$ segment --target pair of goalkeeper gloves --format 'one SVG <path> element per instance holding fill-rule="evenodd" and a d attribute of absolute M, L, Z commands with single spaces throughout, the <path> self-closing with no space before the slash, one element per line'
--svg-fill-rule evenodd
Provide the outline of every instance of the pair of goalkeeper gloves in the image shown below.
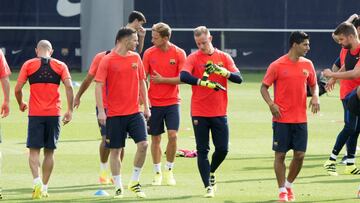
<path fill-rule="evenodd" d="M 226 88 L 224 87 L 220 84 L 219 83 L 208 80 L 209 75 L 213 73 L 227 78 L 229 77 L 230 73 L 228 70 L 215 64 L 211 61 L 208 61 L 205 66 L 205 70 L 203 74 L 203 76 L 201 80 L 199 80 L 198 85 L 206 87 L 213 89 L 217 91 L 219 90 L 223 90 L 226 91 Z"/>

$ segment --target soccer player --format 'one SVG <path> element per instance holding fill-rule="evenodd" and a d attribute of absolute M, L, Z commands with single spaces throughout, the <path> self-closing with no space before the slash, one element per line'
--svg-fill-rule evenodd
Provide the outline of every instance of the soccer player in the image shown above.
<path fill-rule="evenodd" d="M 328 174 L 335 176 L 339 174 L 336 171 L 336 159 L 339 153 L 346 142 L 348 142 L 346 167 L 344 173 L 347 174 L 360 175 L 360 170 L 355 165 L 355 156 L 357 141 L 360 131 L 359 123 L 358 119 L 359 119 L 358 109 L 356 105 L 358 98 L 356 94 L 360 95 L 359 89 L 357 94 L 357 87 L 360 85 L 360 64 L 359 60 L 360 50 L 360 42 L 356 28 L 351 23 L 345 22 L 339 25 L 334 32 L 342 47 L 340 54 L 340 64 L 342 64 L 340 71 L 336 72 L 333 72 L 328 69 L 324 70 L 324 76 L 336 79 L 341 79 L 340 84 L 340 99 L 342 100 L 344 111 L 344 120 L 345 124 L 343 129 L 338 135 L 331 154 L 328 160 L 323 164 Z"/>
<path fill-rule="evenodd" d="M 108 168 L 108 164 L 109 150 L 106 146 L 106 127 L 98 123 L 100 129 L 100 133 L 102 137 L 99 147 L 100 163 L 100 171 L 99 180 L 100 184 L 107 184 L 111 183 L 111 176 Z M 94 78 L 98 69 L 98 66 L 102 58 L 106 55 L 111 52 L 110 50 L 108 51 L 104 51 L 96 54 L 89 69 L 88 73 L 86 77 L 83 81 L 75 97 L 74 102 L 74 107 L 78 108 L 80 104 L 80 100 L 83 93 L 87 90 Z M 130 13 L 127 27 L 133 28 L 137 31 L 139 38 L 139 44 L 136 49 L 141 53 L 143 46 L 145 34 L 145 29 L 141 26 L 146 22 L 146 18 L 140 11 L 134 11 Z M 106 84 L 103 87 L 103 104 L 106 112 L 107 111 L 106 90 Z M 120 159 L 123 160 L 124 154 L 124 150 L 122 150 L 120 154 Z M 98 115 L 98 111 L 96 108 L 96 112 Z"/>
<path fill-rule="evenodd" d="M 191 112 L 192 120 L 196 142 L 198 168 L 206 191 L 204 197 L 212 198 L 216 189 L 215 173 L 218 168 L 225 158 L 228 152 L 229 132 L 227 118 L 227 104 L 228 102 L 227 91 L 218 90 L 227 86 L 227 80 L 240 84 L 242 80 L 241 74 L 235 65 L 233 59 L 227 54 L 213 47 L 212 42 L 212 37 L 209 30 L 204 26 L 200 26 L 194 29 L 194 37 L 198 50 L 189 55 L 180 74 L 180 78 L 182 82 L 192 85 Z M 209 143 L 209 131 L 211 131 L 212 138 L 215 149 L 210 164 L 208 158 L 208 153 L 210 148 Z M 206 77 L 203 77 L 205 72 Z"/>
<path fill-rule="evenodd" d="M 141 26 L 146 23 L 146 19 L 142 12 L 136 11 L 132 11 L 129 16 L 128 20 L 128 24 L 125 26 L 129 28 L 135 29 L 138 35 L 138 43 L 137 48 L 136 48 L 138 53 L 142 53 L 144 44 L 144 39 L 146 34 L 146 30 Z"/>
<path fill-rule="evenodd" d="M 290 48 L 287 54 L 282 56 L 270 64 L 263 79 L 260 92 L 264 100 L 266 101 L 273 116 L 273 146 L 272 148 L 275 152 L 274 168 L 279 189 L 279 202 L 295 201 L 294 191 L 293 193 L 292 185 L 301 170 L 306 149 L 308 133 L 307 129 L 306 100 L 306 85 L 309 85 L 312 96 L 309 107 L 313 113 L 317 113 L 320 109 L 319 102 L 318 88 L 315 70 L 312 62 L 304 57 L 310 49 L 309 42 L 309 37 L 305 32 L 297 31 L 290 34 L 289 43 Z M 285 178 L 286 172 L 285 159 L 286 153 L 293 148 L 293 158 L 290 164 L 287 178 Z M 274 100 L 271 99 L 268 88 L 274 84 Z"/>
<path fill-rule="evenodd" d="M 135 30 L 130 28 L 121 28 L 116 35 L 116 44 L 112 51 L 102 59 L 95 77 L 96 85 L 95 90 L 96 102 L 98 110 L 98 120 L 104 126 L 106 122 L 106 141 L 110 150 L 110 166 L 115 186 L 115 194 L 114 198 L 123 198 L 123 189 L 120 172 L 121 167 L 120 152 L 125 146 L 125 142 L 128 132 L 137 146 L 137 151 L 134 158 L 134 169 L 128 189 L 136 193 L 138 197 L 142 198 L 146 197 L 139 182 L 141 170 L 145 160 L 148 143 L 146 138 L 147 132 L 144 116 L 148 119 L 151 115 L 148 104 L 147 91 L 145 74 L 142 62 L 138 53 L 134 52 L 138 43 L 138 37 Z M 102 89 L 106 82 L 107 88 L 107 98 L 108 104 L 107 113 L 105 113 L 102 96 Z M 144 114 L 140 113 L 139 104 L 139 94 L 144 104 Z"/>
<path fill-rule="evenodd" d="M 348 22 L 353 24 L 357 30 L 359 38 L 360 40 L 360 34 L 359 36 L 360 28 L 360 19 L 358 15 L 356 14 L 354 14 L 350 16 L 345 22 Z M 326 87 L 328 91 L 332 91 L 336 82 L 336 79 L 334 78 L 330 78 L 328 81 L 327 85 Z M 339 70 L 341 66 L 340 57 L 337 57 L 337 58 L 333 65 L 332 70 L 334 72 L 340 71 Z M 346 164 L 347 156 L 348 152 L 346 152 L 340 163 L 345 164 Z M 346 143 L 346 151 L 348 150 L 348 146 L 352 145 L 350 143 L 352 140 L 350 137 Z M 332 33 L 332 35 L 334 39 L 338 44 L 339 42 L 337 36 Z M 335 174 L 336 175 L 338 173 L 333 173 L 331 168 L 330 168 L 328 173 L 331 175 L 331 174 Z"/>
<path fill-rule="evenodd" d="M 151 117 L 148 124 L 149 126 L 149 134 L 152 135 L 151 150 L 155 175 L 151 185 L 161 185 L 162 180 L 161 161 L 162 150 L 160 145 L 161 139 L 161 134 L 164 133 L 164 121 L 167 129 L 168 139 L 166 150 L 166 162 L 164 174 L 165 183 L 168 185 L 176 185 L 176 181 L 173 174 L 174 163 L 177 146 L 177 133 L 179 128 L 180 118 L 179 106 L 180 102 L 179 92 L 179 88 L 178 84 L 180 83 L 179 73 L 185 61 L 186 57 L 185 51 L 170 42 L 171 32 L 171 28 L 167 24 L 160 22 L 152 26 L 152 43 L 155 44 L 144 52 L 143 62 L 146 73 L 151 75 L 150 86 L 148 91 L 151 107 Z"/>
<path fill-rule="evenodd" d="M 51 43 L 47 40 L 40 40 L 35 50 L 37 57 L 29 60 L 24 63 L 20 71 L 15 89 L 15 94 L 19 107 L 20 111 L 24 112 L 28 108 L 28 104 L 23 100 L 22 88 L 28 79 L 30 86 L 28 127 L 27 146 L 29 149 L 29 164 L 33 177 L 34 186 L 33 191 L 32 198 L 37 199 L 48 196 L 48 182 L 54 166 L 54 152 L 58 141 L 60 130 L 60 122 L 61 106 L 59 85 L 62 80 L 65 87 L 67 102 L 67 110 L 62 119 L 64 126 L 72 120 L 73 104 L 73 90 L 71 78 L 68 68 L 65 63 L 50 57 L 53 52 Z M 39 158 L 41 148 L 44 148 L 44 159 L 42 165 L 42 179 L 40 176 L 40 162 Z"/>
<path fill-rule="evenodd" d="M 9 114 L 9 95 L 10 89 L 9 76 L 11 73 L 10 69 L 8 65 L 5 57 L 1 49 L 0 50 L 0 81 L 2 86 L 3 96 L 4 94 L 3 102 L 1 106 L 1 110 L 0 114 L 1 118 L 4 118 L 8 116 Z M 2 160 L 2 155 L 0 151 L 0 172 L 2 164 L 1 162 Z M 2 195 L 1 186 L 0 189 L 0 199 L 2 199 Z M 1 133 L 0 135 L 0 144 L 2 140 L 1 137 Z"/>

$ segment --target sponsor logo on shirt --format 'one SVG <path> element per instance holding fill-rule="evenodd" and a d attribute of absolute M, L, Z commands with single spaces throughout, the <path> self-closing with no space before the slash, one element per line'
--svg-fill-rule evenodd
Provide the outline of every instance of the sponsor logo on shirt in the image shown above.
<path fill-rule="evenodd" d="M 303 73 L 307 78 L 309 74 L 309 71 L 306 69 L 303 69 Z"/>
<path fill-rule="evenodd" d="M 176 64 L 176 60 L 174 59 L 170 59 L 170 62 L 168 62 L 172 65 L 175 65 Z"/>
<path fill-rule="evenodd" d="M 132 63 L 131 67 L 134 69 L 137 69 L 138 65 L 137 63 Z"/>

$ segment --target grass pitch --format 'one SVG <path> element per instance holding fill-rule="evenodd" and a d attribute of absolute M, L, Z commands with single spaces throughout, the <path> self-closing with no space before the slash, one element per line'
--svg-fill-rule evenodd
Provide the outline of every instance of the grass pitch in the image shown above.
<path fill-rule="evenodd" d="M 201 196 L 205 193 L 196 164 L 196 159 L 186 158 L 177 158 L 174 171 L 178 186 L 150 186 L 153 174 L 152 163 L 149 149 L 147 159 L 141 177 L 141 181 L 148 198 L 143 200 L 137 199 L 133 193 L 125 189 L 125 198 L 117 201 L 134 202 L 239 202 L 276 202 L 278 191 L 273 166 L 271 115 L 266 104 L 262 99 L 259 91 L 263 73 L 248 73 L 244 75 L 245 82 L 241 85 L 231 84 L 229 88 L 229 98 L 228 117 L 230 129 L 230 151 L 227 158 L 217 172 L 218 190 L 214 199 L 205 199 Z M 114 192 L 112 186 L 102 186 L 97 183 L 99 167 L 98 148 L 100 140 L 95 114 L 94 84 L 82 97 L 80 108 L 74 111 L 72 123 L 62 128 L 58 149 L 55 154 L 55 167 L 49 185 L 49 191 L 50 197 L 38 201 L 61 202 L 108 202 L 113 201 L 112 196 Z M 356 195 L 359 183 L 359 177 L 341 174 L 345 166 L 338 166 L 339 176 L 335 177 L 328 176 L 321 166 L 328 157 L 337 136 L 343 125 L 342 120 L 342 108 L 337 89 L 332 93 L 321 97 L 321 113 L 317 115 L 308 114 L 309 134 L 308 149 L 303 168 L 294 185 L 297 202 L 356 202 Z M 21 113 L 18 109 L 13 91 L 17 74 L 12 74 L 11 79 L 11 112 L 9 117 L 0 121 L 3 141 L 0 147 L 3 154 L 2 171 L 0 178 L 0 184 L 3 189 L 3 202 L 38 202 L 31 200 L 32 184 L 32 179 L 27 160 L 28 153 L 25 146 L 27 127 L 27 113 Z M 181 109 L 181 128 L 179 132 L 178 144 L 179 148 L 194 149 L 195 145 L 189 111 L 190 103 L 191 89 L 189 85 L 181 85 L 182 104 Z M 130 178 L 135 147 L 132 141 L 128 139 L 122 172 L 123 182 L 126 186 Z M 110 197 L 95 197 L 94 193 L 99 189 L 103 189 L 110 193 Z M 81 81 L 85 74 L 72 74 L 74 81 Z M 28 99 L 29 87 L 27 84 L 24 90 L 25 99 Z M 291 158 L 291 150 L 286 161 L 288 165 Z M 163 136 L 163 146 L 165 146 L 166 136 Z M 61 94 L 65 105 L 65 94 Z M 74 87 L 76 93 L 79 87 Z"/>

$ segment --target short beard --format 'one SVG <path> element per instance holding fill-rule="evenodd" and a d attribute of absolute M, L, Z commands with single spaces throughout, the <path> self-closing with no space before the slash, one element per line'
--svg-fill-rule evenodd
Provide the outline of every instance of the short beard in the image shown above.
<path fill-rule="evenodd" d="M 352 48 L 351 44 L 346 45 L 348 46 L 343 46 L 344 49 L 351 49 Z"/>

